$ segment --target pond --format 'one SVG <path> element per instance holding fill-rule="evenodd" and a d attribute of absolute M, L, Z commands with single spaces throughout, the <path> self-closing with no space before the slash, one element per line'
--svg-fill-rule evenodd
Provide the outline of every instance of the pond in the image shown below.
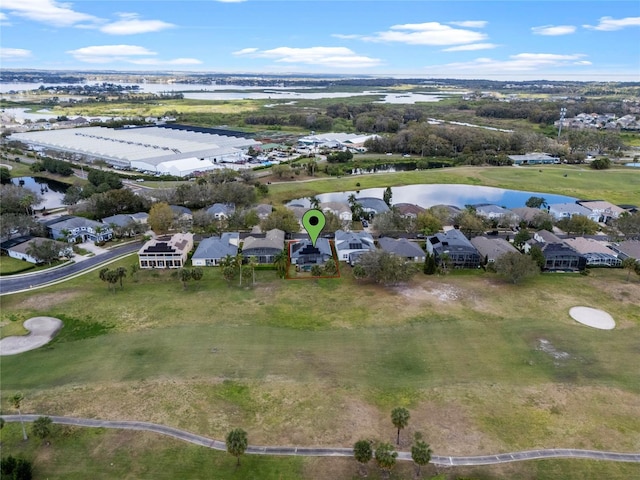
<path fill-rule="evenodd" d="M 392 187 L 392 204 L 403 203 L 412 203 L 427 208 L 440 204 L 452 205 L 461 208 L 468 205 L 487 203 L 494 204 L 508 208 L 524 207 L 527 200 L 532 196 L 543 197 L 548 204 L 559 203 L 574 203 L 577 199 L 573 197 L 546 193 L 511 190 L 485 186 L 452 184 L 421 184 L 405 186 Z M 358 197 L 368 197 L 383 198 L 384 188 L 373 188 L 356 191 L 338 192 L 316 195 L 320 202 L 347 202 L 349 195 L 354 194 Z M 309 208 L 311 202 L 306 198 L 291 201 L 290 203 L 301 204 Z"/>
<path fill-rule="evenodd" d="M 629 163 L 626 163 L 625 166 L 632 167 L 640 168 L 640 162 L 633 162 Z"/>
<path fill-rule="evenodd" d="M 20 185 L 36 193 L 43 198 L 42 202 L 35 206 L 35 210 L 40 210 L 43 208 L 50 209 L 64 206 L 62 202 L 66 191 L 70 185 L 61 182 L 41 177 L 17 177 L 12 179 L 12 183 L 16 185 Z"/>

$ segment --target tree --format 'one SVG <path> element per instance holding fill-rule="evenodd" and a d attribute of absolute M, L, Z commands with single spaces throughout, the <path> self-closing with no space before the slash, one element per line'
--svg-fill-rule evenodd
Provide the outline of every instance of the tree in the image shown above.
<path fill-rule="evenodd" d="M 278 165 L 273 165 L 271 169 L 272 173 L 273 174 L 277 177 L 281 179 L 286 175 L 290 174 L 291 172 L 291 168 L 289 165 L 283 164 L 276 164 Z"/>
<path fill-rule="evenodd" d="M 24 398 L 23 394 L 18 392 L 9 398 L 11 405 L 17 410 L 19 415 L 22 428 L 23 436 L 23 440 L 27 441 L 27 436 L 25 427 L 24 422 L 22 418 L 21 411 L 21 405 Z"/>
<path fill-rule="evenodd" d="M 383 200 L 387 205 L 387 206 L 391 207 L 392 194 L 392 190 L 391 187 L 387 186 L 383 194 Z"/>
<path fill-rule="evenodd" d="M 544 268 L 546 263 L 546 259 L 541 249 L 538 245 L 534 245 L 529 252 L 530 257 L 534 260 L 540 271 Z"/>
<path fill-rule="evenodd" d="M 465 210 L 459 214 L 454 218 L 454 222 L 467 238 L 471 238 L 482 234 L 487 229 L 487 224 L 485 220 L 472 211 Z"/>
<path fill-rule="evenodd" d="M 5 167 L 0 167 L 0 184 L 4 184 L 3 185 L 12 183 L 11 182 L 11 173 L 9 169 Z"/>
<path fill-rule="evenodd" d="M 411 456 L 413 460 L 417 467 L 417 476 L 420 477 L 421 473 L 421 467 L 426 465 L 430 462 L 431 458 L 432 451 L 430 447 L 427 443 L 422 440 L 422 436 L 420 432 L 416 432 L 414 439 L 414 444 L 411 449 Z"/>
<path fill-rule="evenodd" d="M 149 227 L 158 235 L 166 234 L 170 229 L 173 222 L 173 212 L 168 204 L 164 202 L 160 202 L 152 205 L 149 213 L 148 222 Z"/>
<path fill-rule="evenodd" d="M 594 221 L 583 215 L 574 215 L 569 218 L 564 218 L 557 222 L 557 226 L 568 234 L 589 235 L 595 234 L 599 229 L 599 225 Z"/>
<path fill-rule="evenodd" d="M 627 282 L 629 281 L 631 272 L 637 271 L 636 270 L 637 266 L 637 262 L 634 258 L 628 257 L 629 258 L 625 258 L 622 262 L 622 268 L 627 270 Z"/>
<path fill-rule="evenodd" d="M 589 165 L 591 169 L 600 170 L 609 169 L 611 166 L 611 162 L 609 158 L 603 157 L 604 158 L 599 158 L 592 161 Z"/>
<path fill-rule="evenodd" d="M 261 223 L 261 231 L 268 231 L 276 228 L 288 233 L 298 232 L 300 229 L 300 225 L 293 212 L 286 208 L 282 208 L 275 210 L 266 217 Z"/>
<path fill-rule="evenodd" d="M 392 410 L 391 415 L 392 423 L 397 429 L 397 445 L 399 445 L 400 435 L 400 431 L 407 426 L 410 417 L 410 413 L 406 408 L 402 407 L 397 407 Z"/>
<path fill-rule="evenodd" d="M 123 278 L 125 278 L 127 274 L 127 271 L 125 267 L 121 266 L 115 269 L 121 289 L 123 288 Z"/>
<path fill-rule="evenodd" d="M 319 199 L 315 196 L 310 196 L 308 198 L 310 202 L 310 207 L 313 209 L 319 209 L 320 207 L 320 203 Z"/>
<path fill-rule="evenodd" d="M 440 218 L 432 213 L 432 212 L 428 210 L 418 214 L 416 220 L 416 226 L 415 224 L 416 231 L 422 232 L 426 235 L 431 235 L 436 233 L 442 229 L 443 224 Z"/>
<path fill-rule="evenodd" d="M 235 277 L 236 273 L 236 269 L 232 266 L 224 266 L 222 270 L 223 276 L 226 281 L 227 281 L 229 286 L 231 285 L 231 280 L 232 282 Z"/>
<path fill-rule="evenodd" d="M 198 267 L 194 267 L 191 271 L 191 278 L 195 281 L 199 281 L 203 278 L 204 272 L 202 268 Z"/>
<path fill-rule="evenodd" d="M 437 265 L 434 254 L 427 253 L 425 260 L 424 270 L 423 270 L 426 275 L 432 275 L 436 273 L 437 271 Z"/>
<path fill-rule="evenodd" d="M 524 279 L 538 274 L 540 271 L 535 259 L 528 255 L 524 255 L 518 252 L 508 252 L 497 258 L 494 264 L 495 269 L 498 274 L 508 279 L 511 283 L 516 284 Z"/>
<path fill-rule="evenodd" d="M 251 270 L 252 284 L 253 285 L 255 285 L 256 281 L 255 280 L 255 268 L 256 268 L 258 264 L 258 260 L 256 256 L 251 256 L 250 255 L 248 264 Z"/>
<path fill-rule="evenodd" d="M 240 456 L 243 455 L 246 450 L 248 445 L 248 441 L 247 432 L 239 428 L 237 428 L 228 433 L 226 440 L 226 447 L 228 452 L 233 455 L 237 457 L 237 466 L 240 467 Z"/>
<path fill-rule="evenodd" d="M 242 266 L 244 261 L 244 258 L 241 253 L 237 253 L 235 257 L 234 258 L 234 262 L 239 271 L 239 285 L 241 288 L 242 284 L 242 280 L 243 276 Z"/>
<path fill-rule="evenodd" d="M 32 470 L 32 464 L 27 460 L 20 458 L 17 459 L 10 455 L 7 457 L 3 457 L 0 461 L 0 476 L 2 479 L 6 478 L 12 480 L 32 480 L 33 475 Z"/>
<path fill-rule="evenodd" d="M 283 250 L 277 253 L 274 258 L 274 265 L 278 274 L 281 278 L 285 277 L 287 271 L 288 261 L 288 254 L 285 248 Z"/>
<path fill-rule="evenodd" d="M 187 289 L 187 282 L 192 279 L 192 275 L 191 270 L 185 268 L 181 268 L 179 271 L 178 275 L 183 285 L 183 289 Z"/>
<path fill-rule="evenodd" d="M 34 436 L 38 438 L 43 439 L 47 438 L 51 433 L 51 427 L 53 423 L 50 417 L 46 416 L 41 416 L 36 419 L 33 423 L 32 428 L 32 432 Z"/>
<path fill-rule="evenodd" d="M 527 241 L 531 239 L 531 236 L 528 230 L 524 228 L 523 228 L 518 231 L 514 238 L 514 246 L 519 249 L 522 249 L 524 245 Z"/>
<path fill-rule="evenodd" d="M 416 272 L 415 264 L 407 261 L 403 258 L 382 250 L 367 252 L 361 255 L 358 260 L 358 265 L 361 266 L 365 273 L 365 278 L 372 282 L 390 285 L 408 281 Z"/>
<path fill-rule="evenodd" d="M 542 197 L 532 196 L 526 201 L 525 205 L 528 207 L 533 208 L 538 208 L 545 207 L 547 204 L 546 200 Z"/>
<path fill-rule="evenodd" d="M 311 266 L 310 272 L 313 277 L 318 277 L 322 276 L 323 272 L 323 270 L 322 266 L 315 264 Z"/>
<path fill-rule="evenodd" d="M 60 248 L 57 243 L 51 240 L 44 240 L 40 242 L 36 241 L 31 242 L 26 251 L 27 254 L 36 259 L 38 263 L 46 263 L 50 265 L 54 261 L 58 259 L 60 255 Z"/>
<path fill-rule="evenodd" d="M 325 262 L 323 270 L 325 274 L 326 274 L 330 276 L 335 275 L 338 273 L 338 269 L 335 261 L 332 257 Z"/>
<path fill-rule="evenodd" d="M 393 448 L 391 444 L 384 442 L 378 445 L 375 451 L 375 460 L 379 468 L 383 471 L 384 475 L 388 478 L 391 470 L 395 465 L 398 454 Z"/>
<path fill-rule="evenodd" d="M 361 476 L 366 476 L 366 464 L 372 459 L 373 455 L 372 442 L 369 440 L 360 440 L 355 443 L 353 448 L 355 460 L 359 463 L 359 468 Z"/>
<path fill-rule="evenodd" d="M 626 212 L 619 216 L 619 218 L 614 221 L 614 225 L 623 235 L 624 233 L 626 239 L 640 239 L 640 213 L 631 214 Z"/>

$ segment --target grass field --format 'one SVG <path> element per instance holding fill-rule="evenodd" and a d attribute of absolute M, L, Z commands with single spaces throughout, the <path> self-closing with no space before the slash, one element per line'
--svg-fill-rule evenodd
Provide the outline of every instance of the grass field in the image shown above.
<path fill-rule="evenodd" d="M 167 272 L 139 272 L 137 281 L 126 279 L 124 289 L 110 293 L 95 272 L 41 291 L 2 297 L 2 324 L 10 327 L 34 315 L 59 316 L 66 326 L 49 347 L 2 359 L 3 411 L 12 411 L 5 398 L 17 390 L 26 394 L 22 411 L 116 419 L 137 419 L 167 424 L 221 439 L 237 425 L 247 429 L 252 444 L 350 446 L 359 438 L 394 440 L 388 412 L 397 405 L 407 406 L 413 415 L 400 446 L 407 451 L 414 431 L 422 431 L 437 455 L 467 455 L 533 448 L 566 447 L 637 451 L 640 444 L 640 376 L 635 359 L 640 341 L 640 280 L 621 271 L 594 270 L 592 275 L 543 275 L 522 286 L 507 285 L 492 275 L 475 272 L 435 277 L 419 276 L 407 286 L 391 288 L 356 283 L 345 267 L 340 279 L 281 281 L 271 271 L 259 272 L 255 288 L 227 287 L 218 270 L 208 269 L 202 282 L 191 282 L 186 290 Z M 192 478 L 202 478 L 213 463 L 233 464 L 226 456 L 137 434 L 104 432 L 70 435 L 70 450 L 95 452 L 99 448 L 139 459 L 142 466 L 151 464 L 150 456 L 159 458 L 163 474 L 180 472 L 179 454 L 195 460 Z M 607 472 L 610 478 L 626 478 L 640 470 L 634 465 L 555 461 L 451 472 L 485 478 L 590 478 L 593 473 Z M 330 460 L 252 459 L 261 478 L 353 478 L 356 471 L 350 461 Z M 600 331 L 578 325 L 567 314 L 574 304 L 604 308 L 619 322 L 614 331 Z M 163 478 L 158 465 L 135 471 L 130 478 Z M 65 478 L 69 464 L 60 459 L 48 473 L 48 478 Z M 33 447 L 32 455 L 46 455 L 46 449 L 9 442 L 7 452 Z M 91 453 L 85 462 L 101 465 L 102 453 Z M 397 478 L 409 478 L 410 467 L 399 468 Z M 56 441 L 49 449 L 62 456 Z M 236 478 L 223 472 L 218 478 Z"/>
<path fill-rule="evenodd" d="M 614 168 L 602 171 L 592 170 L 583 165 L 563 165 L 559 166 L 499 167 L 462 167 L 403 172 L 374 174 L 314 180 L 302 183 L 296 182 L 272 183 L 269 187 L 269 196 L 275 203 L 284 202 L 296 198 L 306 197 L 323 193 L 415 184 L 465 184 L 489 186 L 516 190 L 568 195 L 579 198 L 602 199 L 618 204 L 623 203 L 640 204 L 640 169 L 629 168 Z"/>

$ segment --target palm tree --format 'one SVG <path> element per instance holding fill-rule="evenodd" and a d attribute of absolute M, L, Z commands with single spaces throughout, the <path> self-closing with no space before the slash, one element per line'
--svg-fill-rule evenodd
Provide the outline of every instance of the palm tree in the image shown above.
<path fill-rule="evenodd" d="M 354 452 L 354 457 L 359 464 L 360 476 L 366 476 L 366 469 L 365 465 L 371 460 L 373 455 L 372 444 L 371 440 L 360 440 L 355 443 L 353 448 Z"/>
<path fill-rule="evenodd" d="M 307 198 L 309 199 L 311 208 L 316 209 L 318 209 L 320 205 L 320 203 L 319 199 L 315 196 L 311 196 Z"/>
<path fill-rule="evenodd" d="M 239 286 L 242 286 L 242 266 L 244 259 L 244 258 L 241 253 L 237 253 L 235 257 L 235 263 L 239 270 Z"/>
<path fill-rule="evenodd" d="M 246 451 L 248 444 L 247 432 L 239 428 L 233 430 L 227 435 L 226 440 L 226 447 L 228 452 L 233 455 L 237 457 L 237 467 L 241 466 L 240 465 L 240 456 Z"/>
<path fill-rule="evenodd" d="M 279 276 L 282 278 L 284 278 L 287 269 L 288 259 L 288 252 L 284 249 L 276 255 L 275 254 L 274 261 L 274 266 L 275 266 Z"/>
<path fill-rule="evenodd" d="M 127 273 L 127 269 L 125 267 L 121 266 L 116 269 L 116 273 L 117 273 L 121 289 L 123 288 L 123 278 L 126 277 Z"/>
<path fill-rule="evenodd" d="M 411 456 L 413 460 L 417 467 L 417 476 L 420 477 L 421 473 L 421 467 L 428 464 L 431 459 L 432 450 L 428 444 L 422 440 L 422 434 L 419 432 L 415 432 L 415 442 L 411 449 Z"/>
<path fill-rule="evenodd" d="M 254 256 L 250 256 L 249 261 L 249 267 L 251 268 L 252 276 L 252 283 L 254 286 L 256 282 L 255 279 L 255 269 L 258 264 L 258 258 Z"/>
<path fill-rule="evenodd" d="M 410 417 L 410 413 L 406 408 L 402 407 L 398 407 L 392 410 L 391 417 L 393 425 L 397 428 L 397 445 L 399 445 L 400 431 L 407 426 Z"/>
<path fill-rule="evenodd" d="M 395 450 L 394 452 L 392 445 L 388 443 L 380 443 L 376 449 L 375 454 L 375 460 L 378 465 L 383 471 L 384 476 L 388 478 L 391 470 L 395 465 L 398 454 Z"/>
<path fill-rule="evenodd" d="M 19 415 L 22 428 L 23 436 L 23 440 L 25 441 L 28 439 L 26 431 L 23 420 L 21 414 L 21 404 L 24 398 L 23 393 L 17 393 L 9 399 L 13 407 L 17 410 Z"/>

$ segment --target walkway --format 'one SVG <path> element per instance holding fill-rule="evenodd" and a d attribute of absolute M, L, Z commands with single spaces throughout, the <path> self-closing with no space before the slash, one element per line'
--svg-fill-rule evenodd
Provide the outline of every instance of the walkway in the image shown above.
<path fill-rule="evenodd" d="M 622 462 L 640 463 L 640 453 L 622 453 L 572 449 L 545 449 L 523 451 L 491 455 L 458 457 L 433 455 L 431 459 L 431 463 L 442 466 L 478 466 L 540 459 L 561 458 L 576 458 Z M 221 451 L 226 451 L 226 443 L 171 427 L 152 423 L 132 421 L 113 421 L 57 416 L 49 416 L 55 424 L 100 428 L 120 429 L 152 432 L 164 435 L 187 442 Z M 353 457 L 353 450 L 349 448 L 324 448 L 302 447 L 268 446 L 248 446 L 246 454 L 263 455 L 308 456 L 323 457 Z M 398 460 L 411 461 L 411 452 L 398 452 Z M 17 415 L 2 415 L 6 422 L 19 422 L 21 417 Z M 32 422 L 43 415 L 23 414 L 22 419 L 28 422 Z"/>

